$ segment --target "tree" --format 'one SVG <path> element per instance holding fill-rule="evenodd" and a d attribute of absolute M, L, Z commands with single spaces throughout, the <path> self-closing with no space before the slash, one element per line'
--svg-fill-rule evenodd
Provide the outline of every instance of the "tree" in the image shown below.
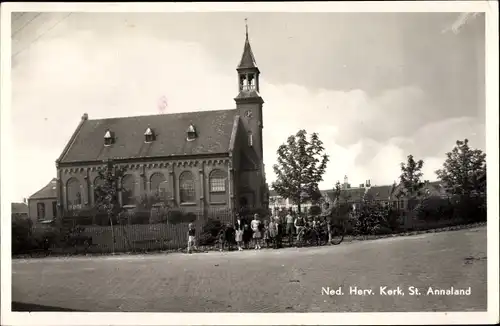
<path fill-rule="evenodd" d="M 486 154 L 480 150 L 470 148 L 468 144 L 468 138 L 462 141 L 457 140 L 456 145 L 451 152 L 446 153 L 447 158 L 443 165 L 443 168 L 436 171 L 437 176 L 444 184 L 449 194 L 453 195 L 457 195 L 470 197 L 471 195 L 482 194 L 486 194 Z"/>
<path fill-rule="evenodd" d="M 340 200 L 341 190 L 341 186 L 340 181 L 337 181 L 333 190 L 334 192 L 334 199 L 336 204 L 338 205 Z"/>
<path fill-rule="evenodd" d="M 402 191 L 405 196 L 410 199 L 417 197 L 422 195 L 421 191 L 425 183 L 421 179 L 423 175 L 421 171 L 424 163 L 422 160 L 415 161 L 413 155 L 408 155 L 407 159 L 407 163 L 401 163 L 401 171 L 400 180 L 402 187 Z"/>
<path fill-rule="evenodd" d="M 98 171 L 98 178 L 100 178 L 101 182 L 97 184 L 94 189 L 95 197 L 95 206 L 98 211 L 106 212 L 111 227 L 112 239 L 113 237 L 112 247 L 114 253 L 114 244 L 115 240 L 114 235 L 114 231 L 113 218 L 118 216 L 122 212 L 122 208 L 119 202 L 119 194 L 122 190 L 121 184 L 121 180 L 125 173 L 125 168 L 116 166 L 111 160 L 108 160 L 105 166 L 100 168 Z"/>
<path fill-rule="evenodd" d="M 322 177 L 325 171 L 329 159 L 328 155 L 323 153 L 324 149 L 323 144 L 316 133 L 311 134 L 310 140 L 307 139 L 307 132 L 304 130 L 299 130 L 296 135 L 289 136 L 286 144 L 282 144 L 277 151 L 278 159 L 278 163 L 273 166 L 277 179 L 272 185 L 273 189 L 284 198 L 288 198 L 297 204 L 299 213 L 301 212 L 301 204 L 308 201 L 318 201 L 321 195 L 317 184 L 322 181 Z"/>

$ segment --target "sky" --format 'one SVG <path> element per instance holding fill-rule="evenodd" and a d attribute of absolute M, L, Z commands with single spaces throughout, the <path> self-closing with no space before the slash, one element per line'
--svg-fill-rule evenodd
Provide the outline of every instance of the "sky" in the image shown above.
<path fill-rule="evenodd" d="M 400 176 L 400 164 L 410 154 L 424 161 L 424 179 L 436 180 L 435 170 L 441 167 L 446 153 L 452 149 L 456 140 L 468 138 L 472 147 L 485 149 L 485 14 L 437 13 L 72 13 L 29 13 L 12 14 L 12 123 L 14 164 L 24 177 L 16 179 L 15 199 L 21 200 L 37 191 L 56 176 L 55 162 L 84 114 L 88 113 L 90 119 L 123 116 L 235 108 L 234 98 L 237 94 L 237 66 L 242 53 L 245 37 L 244 18 L 248 18 L 249 38 L 261 75 L 261 94 L 264 100 L 264 159 L 268 183 L 275 179 L 272 167 L 275 163 L 277 148 L 300 129 L 318 133 L 330 158 L 320 189 L 330 189 L 347 174 L 350 184 L 357 185 L 371 179 L 371 185 L 392 184 Z M 167 103 L 165 111 L 160 111 L 161 103 Z"/>

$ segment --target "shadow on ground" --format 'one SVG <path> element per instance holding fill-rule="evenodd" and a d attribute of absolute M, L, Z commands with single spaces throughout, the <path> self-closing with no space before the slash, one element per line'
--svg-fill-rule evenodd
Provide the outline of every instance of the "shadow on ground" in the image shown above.
<path fill-rule="evenodd" d="M 11 308 L 13 312 L 24 312 L 45 311 L 43 312 L 50 311 L 58 311 L 60 312 L 65 311 L 73 311 L 77 312 L 78 311 L 82 312 L 85 310 L 79 310 L 63 308 L 59 307 L 49 306 L 34 304 L 15 302 L 13 300 L 12 304 L 12 308 Z"/>

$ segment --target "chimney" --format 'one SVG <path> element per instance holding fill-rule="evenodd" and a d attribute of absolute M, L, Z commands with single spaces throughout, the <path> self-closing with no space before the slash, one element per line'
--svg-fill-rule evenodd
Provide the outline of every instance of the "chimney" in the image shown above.
<path fill-rule="evenodd" d="M 28 202 L 27 198 L 23 198 L 23 202 L 24 204 L 28 204 Z"/>
<path fill-rule="evenodd" d="M 88 120 L 88 115 L 89 114 L 85 113 L 83 114 L 81 119 L 84 120 Z"/>
<path fill-rule="evenodd" d="M 364 184 L 360 184 L 359 188 L 360 186 L 360 188 L 364 188 Z"/>
<path fill-rule="evenodd" d="M 366 180 L 366 187 L 371 187 L 370 180 Z"/>

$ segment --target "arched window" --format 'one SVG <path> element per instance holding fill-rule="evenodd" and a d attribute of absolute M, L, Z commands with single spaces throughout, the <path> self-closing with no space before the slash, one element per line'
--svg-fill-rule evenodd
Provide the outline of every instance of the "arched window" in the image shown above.
<path fill-rule="evenodd" d="M 181 174 L 179 178 L 180 201 L 182 203 L 194 203 L 195 201 L 195 186 L 193 174 L 190 172 L 186 171 Z"/>
<path fill-rule="evenodd" d="M 226 179 L 227 181 L 226 173 L 221 170 L 214 170 L 210 173 L 209 182 L 209 186 L 210 192 L 225 192 L 226 190 Z"/>
<path fill-rule="evenodd" d="M 104 184 L 104 180 L 99 176 L 97 176 L 94 180 L 93 184 L 94 186 L 93 188 L 94 204 L 98 202 L 99 198 L 98 199 L 99 193 L 99 192 L 98 188 L 102 187 Z"/>
<path fill-rule="evenodd" d="M 167 180 L 165 176 L 161 173 L 154 173 L 150 178 L 150 182 L 151 192 L 154 197 L 161 199 L 167 199 Z"/>
<path fill-rule="evenodd" d="M 125 175 L 122 179 L 122 205 L 133 205 L 135 200 L 135 179 L 133 175 L 129 174 Z"/>
<path fill-rule="evenodd" d="M 67 183 L 67 187 L 66 191 L 67 195 L 67 208 L 71 210 L 72 209 L 77 209 L 81 208 L 82 202 L 82 195 L 81 191 L 82 191 L 80 182 L 75 178 L 70 178 Z"/>

